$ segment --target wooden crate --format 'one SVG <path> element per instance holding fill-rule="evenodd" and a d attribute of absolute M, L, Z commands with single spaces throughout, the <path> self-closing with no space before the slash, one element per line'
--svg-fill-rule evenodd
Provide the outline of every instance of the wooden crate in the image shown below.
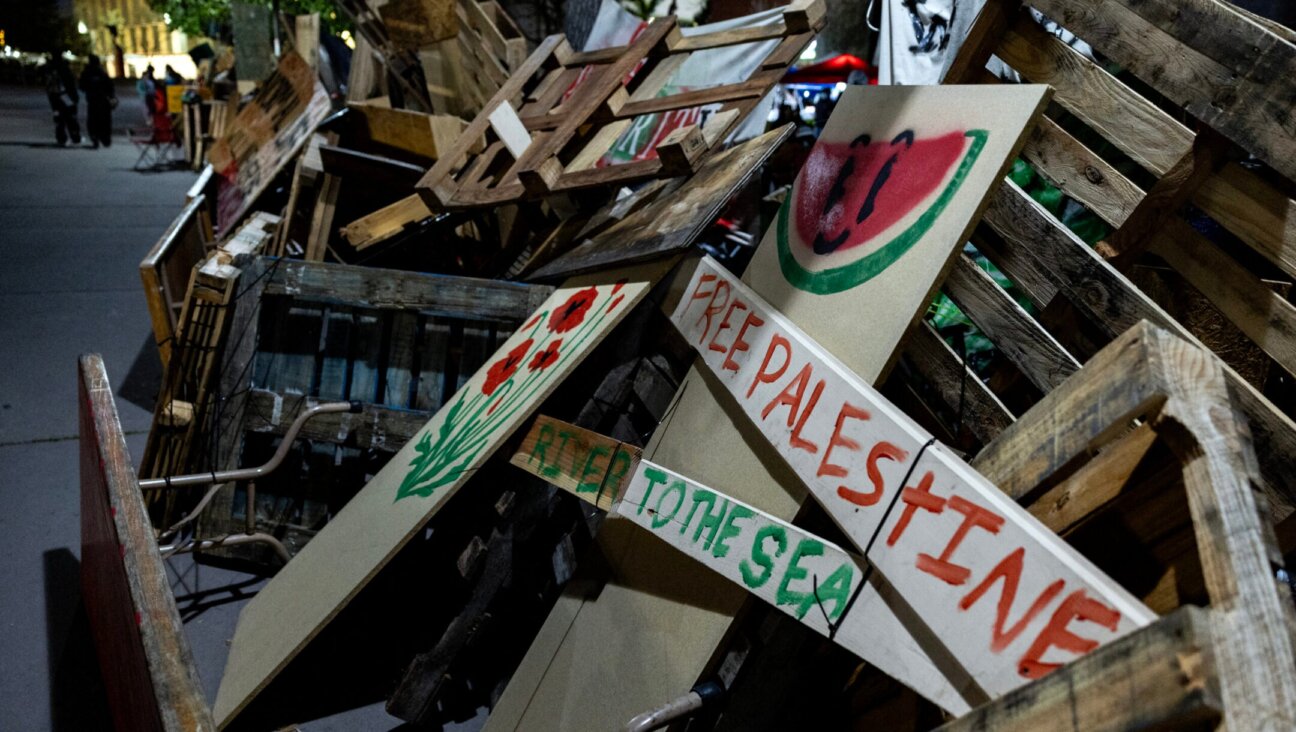
<path fill-rule="evenodd" d="M 1028 80 L 1052 84 L 1056 104 L 1033 132 L 1022 155 L 1041 175 L 1114 228 L 1095 251 L 1010 180 L 996 191 L 973 243 L 1006 277 L 1029 303 L 1028 311 L 968 256 L 960 257 L 943 289 L 999 351 L 987 382 L 966 372 L 957 354 L 928 327 L 922 327 L 906 349 L 908 373 L 919 375 L 922 409 L 945 415 L 946 435 L 969 450 L 992 441 L 1030 405 L 1063 382 L 1102 345 L 1143 318 L 1193 343 L 1206 343 L 1226 361 L 1225 372 L 1256 437 L 1263 491 L 1285 552 L 1296 546 L 1296 483 L 1290 469 L 1296 454 L 1290 374 L 1296 371 L 1296 309 L 1281 292 L 1296 274 L 1292 231 L 1281 223 L 1296 204 L 1282 192 L 1293 184 L 1277 175 L 1292 173 L 1291 136 L 1265 99 L 1286 96 L 1296 77 L 1273 70 L 1296 60 L 1296 49 L 1273 29 L 1216 0 L 1190 0 L 1174 15 L 1164 2 L 1091 4 L 1060 0 L 1034 4 L 1135 75 L 1128 83 L 1043 29 L 1015 2 L 992 0 L 981 13 L 947 76 L 948 83 L 998 81 L 982 69 L 992 52 Z M 1161 292 L 1194 294 L 1189 307 L 1155 301 L 1137 285 L 1156 276 Z M 1220 226 L 1214 242 L 1197 232 L 1179 212 L 1186 203 L 1195 222 L 1209 218 Z M 1241 151 L 1252 153 L 1277 171 L 1251 170 Z M 1206 301 L 1221 315 L 1209 321 L 1197 315 Z M 1078 133 L 1100 149 L 1079 142 Z"/>
<path fill-rule="evenodd" d="M 230 329 L 244 334 L 221 359 L 218 393 L 225 397 L 211 418 L 214 433 L 221 436 L 213 454 L 223 468 L 257 464 L 267 458 L 300 411 L 323 401 L 360 402 L 360 413 L 324 415 L 307 423 L 292 465 L 257 483 L 255 525 L 280 537 L 291 553 L 299 550 L 358 486 L 414 435 L 553 289 L 549 287 L 261 257 L 243 272 L 240 289 L 249 293 L 234 306 Z M 218 492 L 199 522 L 199 535 L 221 535 L 247 528 L 247 486 L 228 485 Z M 258 547 L 223 548 L 219 553 L 278 563 Z"/>
<path fill-rule="evenodd" d="M 779 23 L 685 37 L 670 18 L 651 24 L 628 46 L 581 53 L 572 50 L 561 35 L 548 37 L 497 91 L 451 149 L 445 152 L 420 183 L 417 190 L 431 210 L 485 207 L 594 187 L 625 184 L 690 172 L 707 150 L 725 139 L 779 80 L 826 20 L 820 0 L 807 0 L 787 7 Z M 692 53 L 718 47 L 775 40 L 775 44 L 747 79 L 701 89 L 662 94 L 674 74 Z M 643 159 L 598 167 L 606 152 L 643 116 L 688 110 L 712 105 L 717 108 L 700 124 L 684 124 L 667 133 Z M 485 135 L 487 147 L 477 155 L 470 151 Z"/>

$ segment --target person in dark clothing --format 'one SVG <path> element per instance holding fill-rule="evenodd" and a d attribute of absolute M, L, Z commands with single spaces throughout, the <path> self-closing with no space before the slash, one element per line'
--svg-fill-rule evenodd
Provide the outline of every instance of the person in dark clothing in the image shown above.
<path fill-rule="evenodd" d="M 87 104 L 87 117 L 86 121 L 87 135 L 96 149 L 101 143 L 105 148 L 111 146 L 111 126 L 112 110 L 116 105 L 115 89 L 113 83 L 104 70 L 98 57 L 90 54 L 87 64 L 80 77 L 79 84 L 81 91 L 84 92 Z"/>
<path fill-rule="evenodd" d="M 79 98 L 76 86 L 76 80 L 66 61 L 61 54 L 54 54 L 44 67 L 48 98 L 54 116 L 56 140 L 60 146 L 66 145 L 69 136 L 75 145 L 81 142 L 80 128 L 77 119 L 77 107 Z"/>

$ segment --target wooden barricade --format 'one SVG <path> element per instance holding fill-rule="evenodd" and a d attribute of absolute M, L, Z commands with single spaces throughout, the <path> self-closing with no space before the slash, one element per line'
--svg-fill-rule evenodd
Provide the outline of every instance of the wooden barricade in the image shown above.
<path fill-rule="evenodd" d="M 166 477 L 211 468 L 207 439 L 209 435 L 209 415 L 215 403 L 213 388 L 222 349 L 230 332 L 229 305 L 239 299 L 238 285 L 240 268 L 248 257 L 257 255 L 273 239 L 280 221 L 278 217 L 259 212 L 235 234 L 192 270 L 185 299 L 171 344 L 171 354 L 154 410 L 153 420 L 141 462 L 140 474 L 145 478 Z M 146 497 L 153 509 L 161 512 L 163 518 L 169 514 L 176 500 L 176 491 L 164 491 L 159 495 Z"/>
<path fill-rule="evenodd" d="M 84 355 L 78 363 L 81 493 L 81 588 L 116 730 L 214 731 L 216 727 L 206 702 L 149 519 L 143 504 L 102 359 L 97 355 Z"/>
<path fill-rule="evenodd" d="M 574 52 L 560 34 L 546 39 L 503 84 L 461 136 L 456 146 L 444 153 L 419 184 L 418 192 L 432 210 L 484 207 L 611 184 L 620 185 L 690 172 L 707 150 L 725 139 L 778 81 L 825 21 L 824 6 L 820 0 L 811 0 L 788 6 L 779 22 L 763 26 L 684 37 L 671 18 L 650 25 L 631 45 L 582 53 Z M 702 89 L 663 94 L 673 75 L 694 51 L 764 41 L 776 42 L 747 79 Z M 643 159 L 598 167 L 608 150 L 644 115 L 679 113 L 706 105 L 719 105 L 703 123 L 682 124 L 666 133 Z M 486 149 L 478 155 L 469 152 L 486 135 Z"/>
<path fill-rule="evenodd" d="M 1291 174 L 1290 135 L 1268 105 L 1243 100 L 1283 97 L 1295 77 L 1270 71 L 1296 61 L 1296 48 L 1223 1 L 1192 0 L 1172 14 L 1167 3 L 1110 2 L 1094 7 L 1069 0 L 1053 0 L 1033 5 L 1129 71 L 1116 76 L 1036 23 L 1015 1 L 993 0 L 986 5 L 945 78 L 948 83 L 997 82 L 983 67 L 992 53 L 1029 81 L 1053 85 L 1055 106 L 1033 131 L 1022 155 L 1042 176 L 1114 229 L 1095 250 L 1084 243 L 1058 217 L 1009 180 L 997 190 L 972 241 L 1030 303 L 1024 307 L 967 255 L 958 260 L 943 289 L 998 350 L 993 373 L 986 384 L 966 370 L 955 352 L 924 324 L 906 350 L 908 372 L 922 376 L 924 410 L 958 415 L 947 422 L 969 448 L 990 442 L 1032 403 L 1061 383 L 1105 343 L 1143 318 L 1193 343 L 1204 343 L 1225 360 L 1224 371 L 1256 436 L 1262 487 L 1285 552 L 1296 546 L 1296 485 L 1289 467 L 1296 461 L 1296 424 L 1292 420 L 1293 399 L 1281 385 L 1296 369 L 1296 310 L 1283 293 L 1296 275 L 1292 231 L 1282 223 L 1296 205 L 1269 180 L 1275 177 L 1240 159 L 1250 152 L 1282 174 Z M 1197 231 L 1179 210 L 1187 203 L 1192 221 L 1218 223 L 1213 242 Z M 1184 121 L 1198 118 L 1196 134 Z"/>
<path fill-rule="evenodd" d="M 258 525 L 280 537 L 291 553 L 300 549 L 319 529 L 341 494 L 363 484 L 363 473 L 374 468 L 364 455 L 389 455 L 399 450 L 551 292 L 551 287 L 263 257 L 245 266 L 238 288 L 243 294 L 233 306 L 228 330 L 240 334 L 222 356 L 214 388 L 222 404 L 215 418 L 217 470 L 255 463 L 269 452 L 301 411 L 324 401 L 355 401 L 363 405 L 359 413 L 326 415 L 309 421 L 300 436 L 309 441 L 300 451 L 303 471 L 287 470 L 257 483 L 255 517 L 246 516 L 246 486 L 226 485 L 199 518 L 199 535 L 216 536 Z M 223 547 L 217 553 L 279 565 L 277 560 L 257 546 Z"/>

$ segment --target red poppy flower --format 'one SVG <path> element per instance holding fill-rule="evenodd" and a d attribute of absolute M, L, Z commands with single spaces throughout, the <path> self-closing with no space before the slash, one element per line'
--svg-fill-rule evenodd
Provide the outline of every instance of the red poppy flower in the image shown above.
<path fill-rule="evenodd" d="M 628 283 L 628 278 L 622 278 L 615 283 L 611 293 L 615 295 L 624 285 Z"/>
<path fill-rule="evenodd" d="M 531 338 L 526 340 L 511 350 L 506 356 L 490 366 L 482 390 L 485 395 L 489 396 L 503 383 L 513 376 L 517 371 L 534 342 Z"/>
<path fill-rule="evenodd" d="M 537 321 L 541 318 L 541 314 L 535 314 L 522 328 L 522 330 L 530 329 L 536 325 Z"/>
<path fill-rule="evenodd" d="M 565 303 L 554 310 L 549 322 L 549 329 L 555 333 L 562 333 L 572 330 L 580 324 L 598 296 L 598 289 L 592 286 L 573 293 Z"/>
<path fill-rule="evenodd" d="M 624 295 L 618 295 L 609 305 L 607 309 L 609 313 L 617 307 L 624 299 Z"/>
<path fill-rule="evenodd" d="M 529 365 L 530 371 L 535 371 L 544 369 L 555 363 L 560 355 L 558 350 L 563 340 L 559 339 L 550 343 L 543 349 L 535 353 Z"/>

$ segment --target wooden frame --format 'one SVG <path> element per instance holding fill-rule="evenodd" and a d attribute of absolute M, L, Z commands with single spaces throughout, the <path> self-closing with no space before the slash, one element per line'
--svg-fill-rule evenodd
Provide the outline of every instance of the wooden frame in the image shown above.
<path fill-rule="evenodd" d="M 1039 485 L 1082 474 L 1084 458 L 1094 455 L 1092 463 L 1108 462 L 1136 420 L 1149 426 L 1182 467 L 1182 475 L 1210 608 L 1184 608 L 1100 651 L 949 724 L 946 729 L 1119 729 L 1152 724 L 1175 725 L 1200 716 L 1219 718 L 1230 729 L 1262 728 L 1296 718 L 1296 642 L 1291 591 L 1273 575 L 1283 564 L 1254 486 L 1260 483 L 1255 451 L 1224 365 L 1210 353 L 1146 322 L 1140 322 L 1113 342 L 994 441 L 972 463 L 1010 496 L 1030 506 L 1041 504 Z M 1102 479 L 1074 481 L 1067 485 L 1068 499 L 1081 502 L 1080 515 L 1093 515 L 1111 500 L 1122 484 L 1106 474 Z M 1138 704 L 1112 704 L 1111 688 L 1137 689 Z M 1057 531 L 1068 525 L 1032 509 Z"/>
<path fill-rule="evenodd" d="M 988 384 L 962 377 L 957 355 L 932 343 L 928 334 L 907 349 L 909 365 L 935 386 L 945 409 L 975 403 L 978 410 L 965 412 L 964 424 L 981 444 L 991 441 L 1014 416 L 1003 401 L 1016 385 L 1027 382 L 1044 394 L 1108 340 L 1143 318 L 1195 344 L 1207 339 L 1229 361 L 1223 369 L 1256 436 L 1264 491 L 1284 549 L 1296 548 L 1296 484 L 1289 468 L 1296 459 L 1296 421 L 1262 394 L 1263 382 L 1254 383 L 1240 374 L 1239 349 L 1271 368 L 1296 369 L 1296 308 L 1260 278 L 1264 276 L 1296 277 L 1296 238 L 1280 223 L 1296 205 L 1258 175 L 1229 160 L 1235 153 L 1221 132 L 1285 173 L 1290 160 L 1272 155 L 1290 139 L 1264 105 L 1249 111 L 1233 97 L 1221 98 L 1219 110 L 1207 111 L 1222 63 L 1235 65 L 1237 89 L 1273 95 L 1292 83 L 1289 77 L 1264 71 L 1288 55 L 1287 45 L 1275 33 L 1218 0 L 1190 0 L 1175 18 L 1166 12 L 1167 4 L 1113 1 L 1092 8 L 1067 0 L 1052 0 L 1035 6 L 1169 97 L 1217 128 L 1195 134 L 1162 108 L 1036 24 L 1015 1 L 991 0 L 976 20 L 966 42 L 947 72 L 946 83 L 996 82 L 982 67 L 993 53 L 1028 80 L 1052 84 L 1055 102 L 1158 180 L 1146 193 L 1111 162 L 1080 142 L 1055 117 L 1042 118 L 1022 153 L 1041 175 L 1116 229 L 1096 253 L 1014 183 L 1006 182 L 996 193 L 973 242 L 1035 305 L 1039 314 L 1030 316 L 965 257 L 945 284 L 945 291 L 1000 349 L 1004 361 Z M 1217 309 L 1226 334 L 1183 327 L 1192 311 L 1168 312 L 1131 281 L 1146 279 L 1144 251 L 1154 253 L 1173 270 L 1175 289 L 1198 292 Z M 1230 250 L 1207 240 L 1177 215 L 1183 203 L 1192 202 L 1252 251 Z M 1248 67 L 1222 42 L 1227 37 L 1254 51 L 1256 64 Z M 1144 39 L 1136 50 L 1127 40 L 1136 30 Z M 1153 60 L 1144 52 L 1148 46 L 1167 49 Z M 1200 75 L 1202 85 L 1184 84 L 1185 75 Z M 1181 66 L 1161 62 L 1167 58 L 1187 59 Z M 1265 93 L 1256 86 L 1261 79 L 1271 84 Z"/>
<path fill-rule="evenodd" d="M 120 730 L 214 731 L 216 727 L 205 699 L 157 544 L 142 499 L 101 356 L 90 354 L 78 359 L 78 407 L 80 426 L 81 516 L 81 587 L 115 727 Z"/>
<path fill-rule="evenodd" d="M 190 199 L 184 208 L 142 260 L 139 268 L 154 334 L 164 371 L 169 364 L 172 346 L 184 302 L 185 289 L 192 270 L 206 255 L 211 238 L 210 223 L 205 215 L 206 197 L 200 193 Z"/>
<path fill-rule="evenodd" d="M 454 145 L 420 181 L 418 192 L 432 211 L 489 206 L 589 187 L 630 183 L 689 172 L 704 153 L 729 135 L 780 78 L 825 21 L 822 0 L 805 0 L 786 9 L 780 22 L 765 26 L 684 37 L 670 18 L 650 25 L 628 46 L 583 53 L 574 52 L 561 35 L 547 38 L 498 90 Z M 778 41 L 748 79 L 711 88 L 658 96 L 690 53 L 710 48 L 770 40 Z M 721 106 L 704 124 L 679 127 L 662 138 L 648 159 L 600 168 L 595 165 L 638 116 L 713 104 Z M 486 135 L 485 151 L 470 156 L 470 148 Z"/>

